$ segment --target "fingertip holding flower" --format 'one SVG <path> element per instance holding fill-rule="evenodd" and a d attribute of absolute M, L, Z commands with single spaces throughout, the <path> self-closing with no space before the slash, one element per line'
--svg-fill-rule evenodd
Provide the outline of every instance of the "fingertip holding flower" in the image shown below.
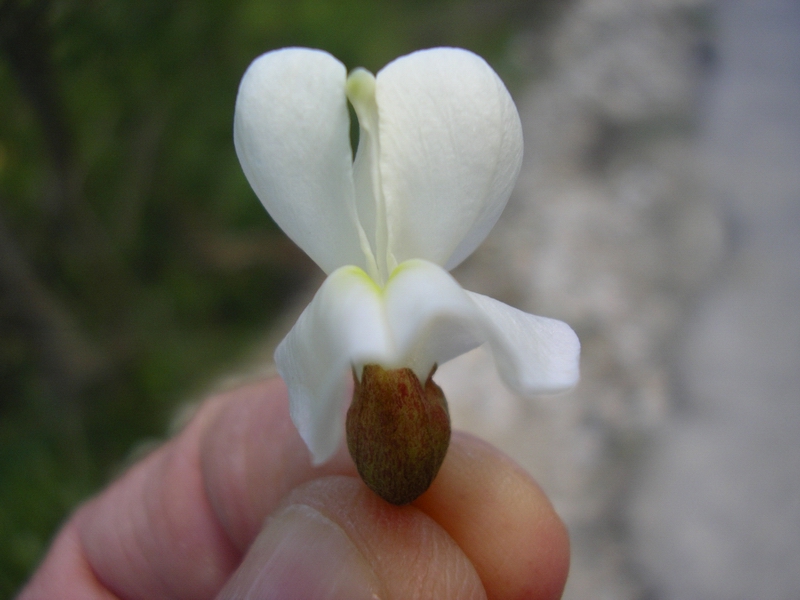
<path fill-rule="evenodd" d="M 463 49 L 442 48 L 420 51 L 398 58 L 375 75 L 358 68 L 348 76 L 344 65 L 323 51 L 289 47 L 262 55 L 250 65 L 240 84 L 234 121 L 235 146 L 247 180 L 277 223 L 329 276 L 275 353 L 276 364 L 289 389 L 291 416 L 317 464 L 329 459 L 341 440 L 350 369 L 355 370 L 357 387 L 365 364 L 410 371 L 423 382 L 434 367 L 486 342 L 503 380 L 512 389 L 524 395 L 565 390 L 577 382 L 580 343 L 566 323 L 527 314 L 488 297 L 463 290 L 447 271 L 462 261 L 481 243 L 500 216 L 514 185 L 522 160 L 522 133 L 518 113 L 504 84 L 483 59 Z M 348 98 L 356 112 L 361 133 L 355 159 L 349 141 Z"/>

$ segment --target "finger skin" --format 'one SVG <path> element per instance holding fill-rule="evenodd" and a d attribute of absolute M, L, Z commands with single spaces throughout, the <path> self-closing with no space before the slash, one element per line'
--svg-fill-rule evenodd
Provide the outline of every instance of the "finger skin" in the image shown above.
<path fill-rule="evenodd" d="M 238 546 L 225 528 L 225 519 L 216 514 L 211 499 L 235 479 L 226 472 L 230 462 L 244 461 L 247 454 L 258 454 L 258 437 L 269 440 L 277 448 L 250 466 L 241 481 L 265 479 L 261 490 L 290 489 L 295 485 L 322 475 L 341 472 L 354 473 L 333 460 L 317 470 L 311 466 L 307 450 L 290 421 L 285 387 L 279 379 L 240 388 L 204 403 L 189 424 L 181 433 L 135 465 L 97 497 L 89 501 L 76 512 L 67 527 L 77 532 L 78 544 L 69 551 L 79 551 L 97 582 L 112 594 L 124 599 L 184 598 L 189 599 L 213 598 L 239 563 L 242 553 L 263 523 L 264 516 L 257 516 L 243 546 Z M 55 569 L 49 555 L 21 599 L 65 597 L 71 588 L 83 589 L 86 571 Z M 273 494 L 271 503 L 261 498 L 254 509 L 246 497 L 227 496 L 247 514 L 271 510 L 280 499 Z M 214 440 L 217 430 L 229 444 L 207 443 L 221 453 L 210 462 L 219 468 L 202 468 L 205 440 Z M 236 440 L 236 434 L 243 432 L 241 423 L 249 423 L 262 435 Z M 50 553 L 64 553 L 63 546 L 55 545 Z M 211 482 L 205 481 L 206 471 L 214 475 Z M 39 591 L 34 597 L 28 592 L 32 588 Z M 257 489 L 250 496 L 258 498 Z"/>
<path fill-rule="evenodd" d="M 17 600 L 43 600 L 55 598 L 62 600 L 120 600 L 98 581 L 84 554 L 77 529 L 73 523 L 69 523 L 58 534 L 36 576 L 22 592 Z"/>
<path fill-rule="evenodd" d="M 97 497 L 82 507 L 65 527 L 21 599 L 48 598 L 213 598 L 232 574 L 268 517 L 299 488 L 307 499 L 323 491 L 308 482 L 327 481 L 332 476 L 345 476 L 347 494 L 356 493 L 347 518 L 356 523 L 368 523 L 379 513 L 384 523 L 404 523 L 398 515 L 411 512 L 442 528 L 472 563 L 489 598 L 559 598 L 568 566 L 568 539 L 560 521 L 535 483 L 502 454 L 473 437 L 456 435 L 439 476 L 429 491 L 410 507 L 392 507 L 369 493 L 360 481 L 351 478 L 356 473 L 345 448 L 322 467 L 312 467 L 307 449 L 289 420 L 286 390 L 281 380 L 270 380 L 239 389 L 205 403 L 181 434 L 142 460 Z M 334 506 L 339 496 L 329 494 L 327 502 Z M 401 535 L 402 525 L 392 530 Z"/>
<path fill-rule="evenodd" d="M 425 513 L 410 505 L 399 507 L 385 502 L 355 477 L 331 476 L 309 482 L 294 490 L 267 523 L 263 533 L 257 538 L 243 564 L 221 595 L 221 599 L 264 598 L 348 598 L 392 600 L 486 600 L 486 595 L 481 580 L 467 557 L 450 536 Z M 343 535 L 326 556 L 313 553 L 325 540 L 302 538 L 299 542 L 291 532 L 282 531 L 282 539 L 268 541 L 268 549 L 263 549 L 263 538 L 271 536 L 273 529 L 281 529 L 280 522 L 288 515 L 306 514 L 305 519 L 323 519 Z M 331 567 L 347 571 L 360 570 L 361 580 L 368 583 L 368 590 L 359 584 L 350 594 L 328 594 L 339 578 L 331 575 Z M 283 553 L 298 553 L 302 556 L 290 566 L 280 562 L 282 572 L 294 571 L 290 577 L 277 576 L 272 557 L 278 548 Z M 350 553 L 351 548 L 357 557 L 342 565 L 339 556 Z M 264 570 L 266 564 L 268 583 L 264 584 Z M 322 579 L 324 591 L 317 590 Z"/>
<path fill-rule="evenodd" d="M 237 391 L 237 398 L 210 419 L 200 443 L 201 467 L 208 497 L 224 529 L 237 548 L 243 552 L 252 542 L 261 529 L 265 520 L 292 489 L 307 481 L 327 475 L 358 475 L 344 444 L 329 462 L 315 468 L 311 466 L 309 452 L 289 416 L 287 392 L 283 381 L 277 378 L 259 386 L 253 386 Z"/>
<path fill-rule="evenodd" d="M 488 443 L 464 433 L 457 432 L 439 474 L 429 490 L 413 503 L 441 525 L 468 555 L 482 580 L 490 600 L 497 599 L 510 600 L 536 598 L 561 598 L 569 568 L 569 543 L 566 529 L 547 498 L 532 478 L 510 459 Z"/>
<path fill-rule="evenodd" d="M 400 600 L 415 598 L 434 598 L 444 600 L 479 600 L 487 598 L 478 574 L 467 557 L 452 538 L 430 517 L 413 506 L 397 507 L 386 502 L 372 492 L 359 479 L 347 477 L 332 477 L 312 482 L 302 487 L 290 497 L 289 502 L 306 504 L 326 514 L 341 526 L 371 563 L 386 592 L 382 597 Z"/>

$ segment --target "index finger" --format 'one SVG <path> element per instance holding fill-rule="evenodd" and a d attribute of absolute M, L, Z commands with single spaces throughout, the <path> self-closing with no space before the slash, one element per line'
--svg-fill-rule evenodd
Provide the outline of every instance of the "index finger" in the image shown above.
<path fill-rule="evenodd" d="M 533 479 L 509 458 L 487 443 L 466 433 L 455 433 L 445 461 L 431 488 L 414 503 L 442 526 L 468 556 L 483 582 L 489 599 L 561 598 L 569 568 L 569 538 L 565 527 L 546 496 Z"/>
<path fill-rule="evenodd" d="M 289 417 L 286 391 L 280 379 L 245 387 L 205 403 L 182 433 L 146 458 L 80 511 L 61 534 L 70 544 L 57 542 L 29 590 L 33 597 L 70 597 L 67 589 L 106 589 L 123 598 L 211 598 L 222 587 L 269 516 L 292 490 L 308 481 L 334 474 L 354 476 L 355 470 L 344 447 L 328 464 L 315 468 Z M 489 598 L 558 598 L 568 565 L 567 537 L 549 502 L 528 476 L 496 450 L 472 437 L 456 435 L 435 485 L 414 504 L 440 524 L 474 564 Z M 386 511 L 402 510 L 387 504 Z M 67 561 L 64 552 L 73 553 Z"/>
<path fill-rule="evenodd" d="M 492 446 L 470 435 L 456 432 L 443 465 L 431 488 L 413 504 L 438 522 L 464 551 L 475 567 L 490 598 L 559 598 L 564 586 L 569 566 L 569 543 L 566 529 L 547 498 L 532 478 L 510 459 Z M 283 417 L 276 422 L 262 413 L 261 419 L 252 419 L 252 414 L 266 409 L 255 406 L 232 410 L 217 420 L 215 433 L 208 440 L 205 465 L 207 480 L 216 482 L 210 495 L 217 499 L 218 514 L 224 514 L 232 537 L 240 540 L 240 545 L 245 548 L 258 533 L 263 521 L 291 489 L 308 479 L 306 451 L 293 426 Z M 343 447 L 329 466 L 333 472 L 355 475 L 355 468 Z M 291 440 L 289 451 L 269 446 L 266 440 L 277 428 Z M 249 449 L 241 445 L 243 439 L 249 439 Z M 249 460 L 250 467 L 245 467 L 241 460 Z M 287 466 L 278 474 L 281 462 Z M 272 486 L 265 485 L 265 481 L 274 481 Z M 272 422 L 269 428 L 264 427 L 265 422 Z"/>

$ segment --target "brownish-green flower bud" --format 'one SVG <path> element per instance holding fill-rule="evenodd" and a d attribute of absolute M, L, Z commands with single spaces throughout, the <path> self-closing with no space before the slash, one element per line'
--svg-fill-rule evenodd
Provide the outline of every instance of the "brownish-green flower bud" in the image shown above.
<path fill-rule="evenodd" d="M 376 493 L 390 503 L 401 505 L 411 502 L 427 490 L 435 477 L 444 459 L 450 441 L 450 421 L 445 397 L 440 387 L 433 382 L 434 367 L 424 385 L 410 368 L 385 369 L 377 365 L 365 365 L 360 382 L 356 376 L 353 399 L 347 414 L 346 428 L 348 447 L 362 480 Z"/>

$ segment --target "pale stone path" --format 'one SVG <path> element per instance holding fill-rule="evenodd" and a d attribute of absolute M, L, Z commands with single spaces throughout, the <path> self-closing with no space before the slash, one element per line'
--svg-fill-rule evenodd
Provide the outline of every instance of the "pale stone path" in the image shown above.
<path fill-rule="evenodd" d="M 631 509 L 634 552 L 658 600 L 786 600 L 800 598 L 800 3 L 795 0 L 720 1 L 716 9 L 718 66 L 709 86 L 700 144 L 716 207 L 728 219 L 731 245 L 727 260 L 698 303 L 685 326 L 675 365 L 680 394 L 676 416 L 661 432 L 643 469 L 644 477 Z"/>

